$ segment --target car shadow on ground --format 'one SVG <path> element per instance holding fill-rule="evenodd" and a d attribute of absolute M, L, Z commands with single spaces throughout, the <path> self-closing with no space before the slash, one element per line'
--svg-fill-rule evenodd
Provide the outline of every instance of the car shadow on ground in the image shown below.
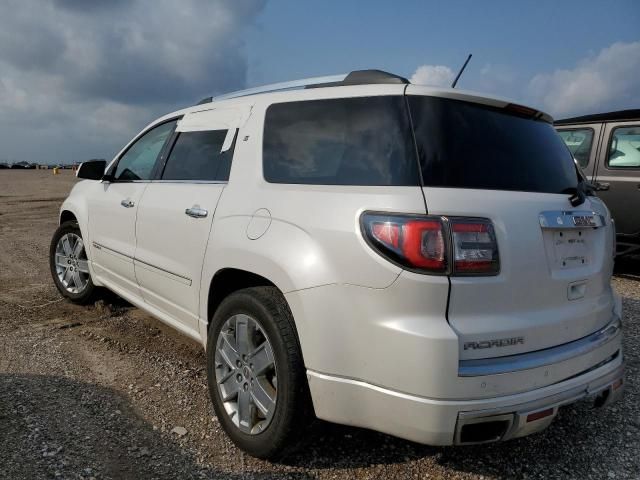
<path fill-rule="evenodd" d="M 127 479 L 168 478 L 222 478 L 226 479 L 257 478 L 280 478 L 307 479 L 309 475 L 293 472 L 281 473 L 275 472 L 261 473 L 255 472 L 229 473 L 198 464 L 189 451 L 170 435 L 155 430 L 136 413 L 126 397 L 111 389 L 62 377 L 34 375 L 0 374 L 0 462 L 2 469 L 0 477 L 16 479 L 54 478 L 123 478 Z"/>
<path fill-rule="evenodd" d="M 525 438 L 512 440 L 507 442 L 463 447 L 428 447 L 372 431 L 320 422 L 312 429 L 307 440 L 297 453 L 285 459 L 283 463 L 290 466 L 320 469 L 342 469 L 365 468 L 371 465 L 399 464 L 424 459 L 439 465 L 448 471 L 455 471 L 497 478 L 514 478 L 563 476 L 570 475 L 580 479 L 593 476 L 590 466 L 623 444 L 625 429 L 638 434 L 640 423 L 625 428 L 622 409 L 594 409 L 590 402 L 581 402 L 562 409 L 558 417 L 546 431 Z M 565 453 L 569 447 L 573 451 L 570 456 Z M 617 433 L 612 437 L 612 426 Z"/>

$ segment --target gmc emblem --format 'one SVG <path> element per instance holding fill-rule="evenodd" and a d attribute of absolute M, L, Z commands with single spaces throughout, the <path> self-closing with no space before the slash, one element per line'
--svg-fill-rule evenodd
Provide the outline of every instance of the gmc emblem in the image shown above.
<path fill-rule="evenodd" d="M 575 226 L 580 227 L 595 227 L 597 226 L 595 220 L 592 216 L 584 216 L 574 215 L 573 218 L 573 222 Z"/>
<path fill-rule="evenodd" d="M 464 342 L 464 350 L 473 349 L 484 349 L 496 347 L 503 347 L 519 345 L 519 344 L 524 345 L 524 337 L 513 337 L 507 338 L 490 340 L 475 342 Z"/>

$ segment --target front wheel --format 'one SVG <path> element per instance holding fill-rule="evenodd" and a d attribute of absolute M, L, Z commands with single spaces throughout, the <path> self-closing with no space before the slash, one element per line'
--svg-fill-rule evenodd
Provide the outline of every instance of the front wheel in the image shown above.
<path fill-rule="evenodd" d="M 64 222 L 58 227 L 53 236 L 50 247 L 49 255 L 51 273 L 55 284 L 62 295 L 75 303 L 82 304 L 89 303 L 93 297 L 95 289 L 89 270 L 85 247 L 80 230 L 76 222 Z"/>
<path fill-rule="evenodd" d="M 207 364 L 209 389 L 216 415 L 227 434 L 238 447 L 256 457 L 268 459 L 280 458 L 295 445 L 312 415 L 305 371 L 291 313 L 281 293 L 275 287 L 256 287 L 237 291 L 225 299 L 218 308 L 212 319 L 207 343 Z"/>

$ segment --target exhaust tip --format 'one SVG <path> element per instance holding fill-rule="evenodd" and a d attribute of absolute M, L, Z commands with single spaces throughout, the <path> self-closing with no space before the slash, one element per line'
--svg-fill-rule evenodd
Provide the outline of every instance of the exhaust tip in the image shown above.
<path fill-rule="evenodd" d="M 459 434 L 459 444 L 474 444 L 494 442 L 500 441 L 505 435 L 513 422 L 509 419 L 497 419 L 494 417 L 488 417 L 482 421 L 476 421 L 472 423 L 463 424 L 460 429 Z"/>

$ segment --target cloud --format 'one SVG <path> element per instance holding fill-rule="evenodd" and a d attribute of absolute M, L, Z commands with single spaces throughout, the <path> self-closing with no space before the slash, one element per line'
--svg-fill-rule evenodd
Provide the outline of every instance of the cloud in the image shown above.
<path fill-rule="evenodd" d="M 449 67 L 440 65 L 423 65 L 418 67 L 410 78 L 410 82 L 415 84 L 433 86 L 441 86 L 450 87 L 455 77 L 454 72 Z"/>
<path fill-rule="evenodd" d="M 31 0 L 7 0 L 3 8 L 0 24 L 0 158 L 34 161 L 66 161 L 98 156 L 110 156 L 143 126 L 158 115 L 194 103 L 202 97 L 244 87 L 248 68 L 243 36 L 264 7 L 264 0 L 153 0 L 90 2 L 75 0 L 56 0 L 48 3 Z"/>
<path fill-rule="evenodd" d="M 486 64 L 476 73 L 469 71 L 463 76 L 465 83 L 464 88 L 512 99 L 518 102 L 539 108 L 558 118 L 574 115 L 603 112 L 621 109 L 640 108 L 640 42 L 623 43 L 619 42 L 604 48 L 596 54 L 588 56 L 577 62 L 573 68 L 558 69 L 554 71 L 541 73 L 528 77 L 506 65 Z M 450 85 L 453 79 L 453 71 L 447 66 L 424 65 L 417 68 L 411 79 L 412 83 L 446 86 Z"/>
<path fill-rule="evenodd" d="M 610 110 L 640 107 L 640 42 L 615 43 L 596 54 L 579 62 L 574 69 L 560 69 L 553 72 L 534 76 L 528 84 L 527 96 L 555 115 L 563 115 L 596 112 Z"/>

